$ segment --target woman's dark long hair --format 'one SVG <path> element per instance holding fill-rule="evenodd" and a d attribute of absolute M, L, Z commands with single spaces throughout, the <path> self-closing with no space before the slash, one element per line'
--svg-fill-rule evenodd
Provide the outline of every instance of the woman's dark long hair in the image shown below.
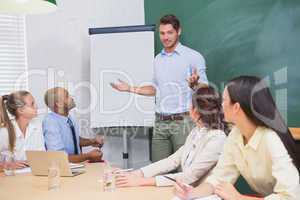
<path fill-rule="evenodd" d="M 258 126 L 263 126 L 271 129 L 275 131 L 283 143 L 294 163 L 300 174 L 300 159 L 298 150 L 297 150 L 295 141 L 290 132 L 286 124 L 277 108 L 270 91 L 268 87 L 265 82 L 261 79 L 257 77 L 253 76 L 241 76 L 231 80 L 227 85 L 227 90 L 229 94 L 232 104 L 238 102 L 248 118 L 255 124 Z"/>
<path fill-rule="evenodd" d="M 228 127 L 226 122 L 224 122 L 224 116 L 222 106 L 221 104 L 222 100 L 221 96 L 213 87 L 206 85 L 202 85 L 201 87 L 197 88 L 192 97 L 192 104 L 193 108 L 196 108 L 197 112 L 199 112 L 200 116 L 199 120 L 201 120 L 201 121 L 206 128 L 213 129 L 218 129 L 223 130 L 226 134 L 229 132 Z"/>

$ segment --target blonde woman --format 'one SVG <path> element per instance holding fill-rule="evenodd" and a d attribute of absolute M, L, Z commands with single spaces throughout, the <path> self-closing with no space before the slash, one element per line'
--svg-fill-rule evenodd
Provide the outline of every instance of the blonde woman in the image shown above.
<path fill-rule="evenodd" d="M 41 123 L 37 118 L 37 107 L 35 101 L 33 97 L 29 92 L 25 91 L 17 91 L 7 95 L 0 97 L 0 153 L 3 155 L 9 153 L 14 154 L 16 162 L 14 164 L 16 168 L 22 168 L 26 166 L 26 161 L 25 150 L 45 150 L 44 142 Z M 12 117 L 10 119 L 9 113 Z"/>

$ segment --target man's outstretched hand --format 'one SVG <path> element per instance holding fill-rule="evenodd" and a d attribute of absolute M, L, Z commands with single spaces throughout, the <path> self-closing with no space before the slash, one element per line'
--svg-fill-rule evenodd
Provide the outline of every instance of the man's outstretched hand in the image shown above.
<path fill-rule="evenodd" d="M 110 83 L 111 87 L 119 91 L 124 92 L 130 92 L 130 85 L 126 82 L 119 79 L 118 78 L 118 82 L 116 83 Z"/>

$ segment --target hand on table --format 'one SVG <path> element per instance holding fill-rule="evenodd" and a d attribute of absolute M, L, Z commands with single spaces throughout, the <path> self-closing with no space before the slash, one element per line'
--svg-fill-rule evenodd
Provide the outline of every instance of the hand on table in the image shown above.
<path fill-rule="evenodd" d="M 20 169 L 25 168 L 29 166 L 27 162 L 25 161 L 15 161 L 11 162 L 1 162 L 0 165 L 0 170 L 2 169 L 9 168 L 16 169 Z"/>
<path fill-rule="evenodd" d="M 16 169 L 20 169 L 25 168 L 29 166 L 27 162 L 28 161 L 16 161 L 14 162 L 15 168 Z"/>
<path fill-rule="evenodd" d="M 182 200 L 189 200 L 191 195 L 191 193 L 193 189 L 193 187 L 183 183 L 179 181 L 175 181 L 177 182 L 174 185 L 174 192 L 175 196 L 176 196 Z"/>
<path fill-rule="evenodd" d="M 231 183 L 223 182 L 222 182 L 216 186 L 215 189 L 214 193 L 220 197 L 224 200 L 238 200 L 242 199 L 241 196 L 242 196 L 235 188 Z"/>
<path fill-rule="evenodd" d="M 142 175 L 137 171 L 141 171 L 139 170 L 133 172 L 117 173 L 116 174 L 116 186 L 119 187 L 133 187 L 140 186 L 144 179 L 143 175 Z"/>
<path fill-rule="evenodd" d="M 92 161 L 93 162 L 98 162 L 102 161 L 102 156 L 103 154 L 101 150 L 99 149 L 95 149 L 87 153 L 88 155 L 88 160 Z"/>

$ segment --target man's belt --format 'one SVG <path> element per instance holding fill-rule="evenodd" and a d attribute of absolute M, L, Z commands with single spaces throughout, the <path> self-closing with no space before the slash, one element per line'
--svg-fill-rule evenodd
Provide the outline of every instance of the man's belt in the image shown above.
<path fill-rule="evenodd" d="M 179 113 L 167 115 L 162 114 L 158 113 L 156 113 L 156 118 L 161 121 L 165 121 L 170 120 L 170 121 L 183 120 L 185 115 L 189 115 L 189 112 L 185 112 L 183 113 Z"/>

